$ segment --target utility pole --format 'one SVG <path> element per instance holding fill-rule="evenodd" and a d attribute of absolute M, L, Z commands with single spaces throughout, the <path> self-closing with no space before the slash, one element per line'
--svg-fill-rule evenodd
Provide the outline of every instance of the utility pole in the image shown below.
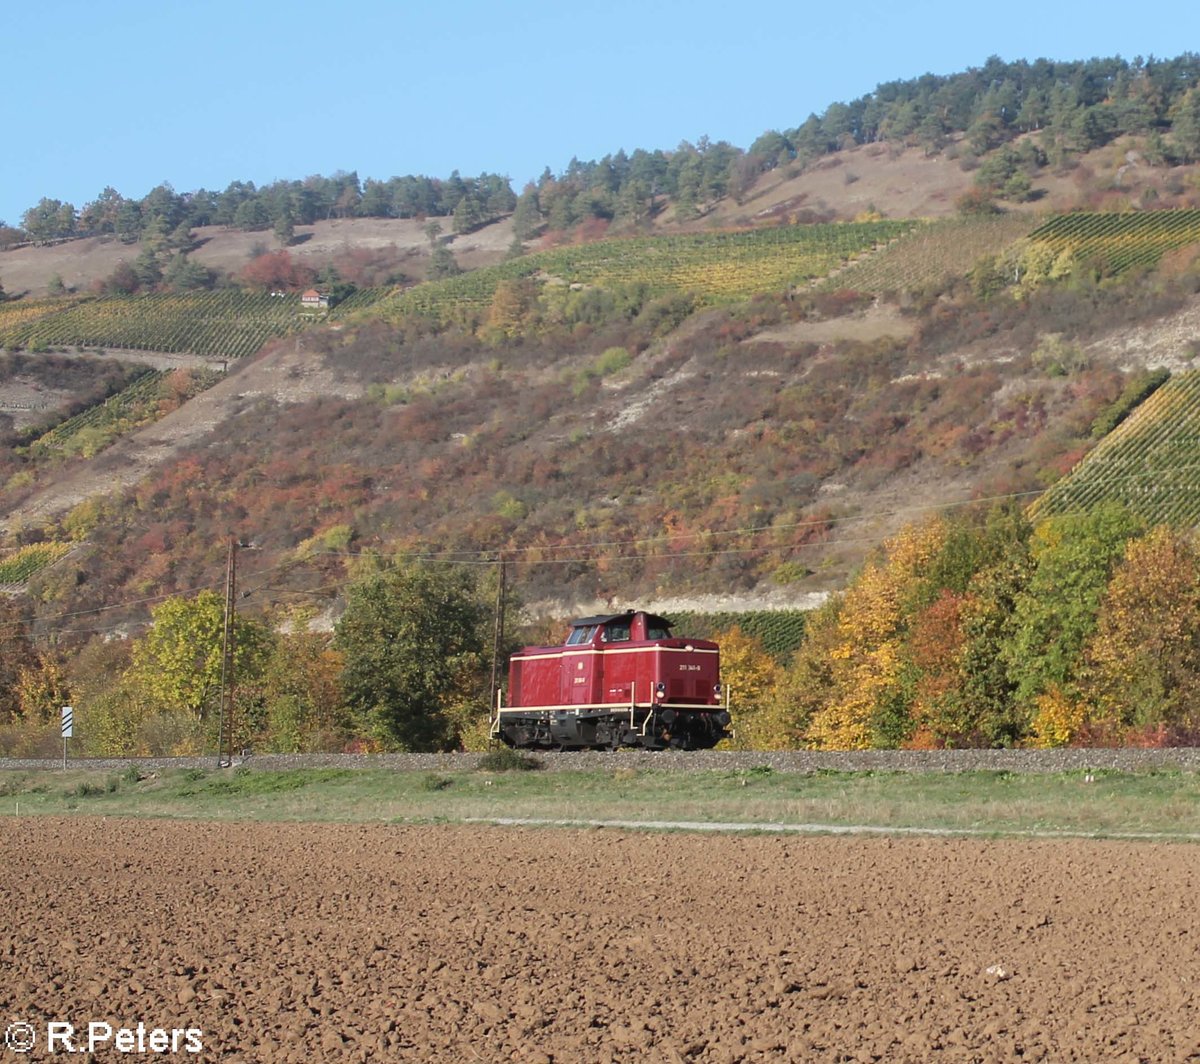
<path fill-rule="evenodd" d="M 502 552 L 499 556 L 498 582 L 494 624 L 494 641 L 490 690 L 489 719 L 495 713 L 500 679 L 500 660 L 504 638 L 506 584 L 506 562 Z"/>
<path fill-rule="evenodd" d="M 222 768 L 232 766 L 234 747 L 234 694 L 235 676 L 234 672 L 235 636 L 236 568 L 238 544 L 236 538 L 231 538 L 228 547 L 227 571 L 224 618 L 221 682 L 221 696 L 219 716 L 219 745 L 217 767 Z"/>

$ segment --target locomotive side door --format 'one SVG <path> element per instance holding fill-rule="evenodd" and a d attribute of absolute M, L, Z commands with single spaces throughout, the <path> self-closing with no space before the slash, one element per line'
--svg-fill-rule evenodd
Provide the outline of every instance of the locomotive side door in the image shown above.
<path fill-rule="evenodd" d="M 567 647 L 563 651 L 561 662 L 561 704 L 565 706 L 587 705 L 593 702 L 594 677 L 597 671 L 598 649 L 596 645 L 600 632 L 599 626 L 592 626 L 587 629 L 577 629 L 573 631 Z"/>

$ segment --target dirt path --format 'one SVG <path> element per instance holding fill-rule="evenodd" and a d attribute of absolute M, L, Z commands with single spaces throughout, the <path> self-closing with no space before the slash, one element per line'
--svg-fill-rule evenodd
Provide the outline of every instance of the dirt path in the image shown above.
<path fill-rule="evenodd" d="M 924 839 L 721 837 L 485 828 L 149 822 L 83 819 L 4 820 L 0 884 L 8 930 L 0 989 L 0 1019 L 28 1023 L 39 1040 L 30 1059 L 43 1059 L 46 1023 L 200 1030 L 207 1060 L 604 1061 L 1184 1061 L 1200 1053 L 1200 923 L 1194 902 L 1200 853 L 1195 847 L 1084 841 L 1027 842 Z"/>

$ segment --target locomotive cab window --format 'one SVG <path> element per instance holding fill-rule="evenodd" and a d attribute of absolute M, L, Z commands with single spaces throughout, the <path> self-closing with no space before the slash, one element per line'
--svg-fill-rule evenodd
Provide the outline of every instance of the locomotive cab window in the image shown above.
<path fill-rule="evenodd" d="M 590 643 L 594 636 L 597 626 L 582 626 L 573 628 L 567 640 L 567 645 L 580 645 Z"/>
<path fill-rule="evenodd" d="M 631 638 L 631 628 L 629 622 L 617 622 L 607 625 L 605 639 L 609 642 L 618 642 L 629 641 Z"/>
<path fill-rule="evenodd" d="M 649 640 L 660 640 L 670 638 L 670 631 L 666 627 L 648 623 L 646 637 Z"/>

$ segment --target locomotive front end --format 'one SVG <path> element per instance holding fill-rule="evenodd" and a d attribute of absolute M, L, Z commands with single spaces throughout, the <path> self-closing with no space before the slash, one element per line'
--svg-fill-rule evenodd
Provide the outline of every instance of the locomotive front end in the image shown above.
<path fill-rule="evenodd" d="M 670 621 L 643 611 L 583 618 L 573 622 L 564 645 L 553 647 L 526 647 L 510 659 L 509 705 L 497 707 L 492 734 L 511 746 L 568 749 L 635 747 L 693 749 L 710 748 L 729 735 L 730 713 L 720 685 L 719 648 L 712 641 L 672 637 Z"/>

